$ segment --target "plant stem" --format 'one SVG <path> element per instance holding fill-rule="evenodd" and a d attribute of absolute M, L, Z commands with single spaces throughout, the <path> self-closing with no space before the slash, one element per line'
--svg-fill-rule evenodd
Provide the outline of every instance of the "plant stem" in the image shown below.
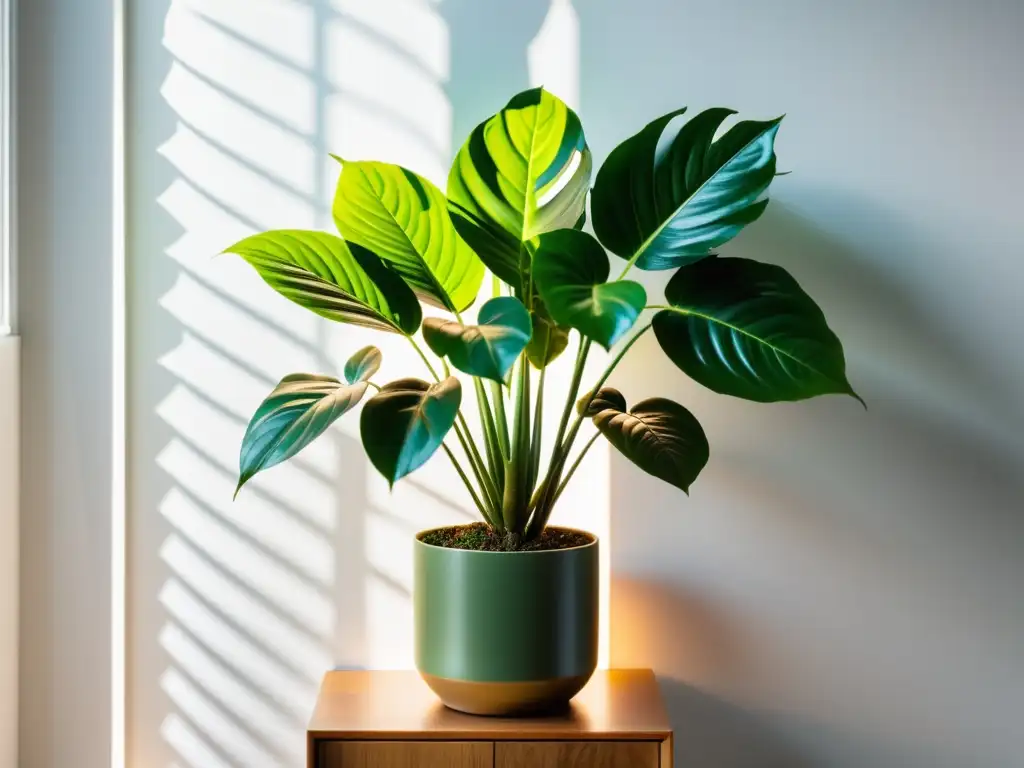
<path fill-rule="evenodd" d="M 494 421 L 484 385 L 479 378 L 473 377 L 475 392 L 485 439 L 485 445 L 491 477 L 497 489 L 502 489 L 504 485 L 504 463 L 498 445 L 498 440 Z"/>
<path fill-rule="evenodd" d="M 503 459 L 507 461 L 510 457 L 510 441 L 509 430 L 505 412 L 504 393 L 500 382 L 490 381 L 491 391 L 494 402 L 494 410 L 501 454 Z"/>
<path fill-rule="evenodd" d="M 530 453 L 530 475 L 527 487 L 532 494 L 538 475 L 541 456 L 542 442 L 543 407 L 546 366 L 540 369 L 537 388 Z M 529 370 L 528 361 L 524 357 L 524 365 Z M 545 347 L 544 354 L 546 358 L 547 351 Z"/>
<path fill-rule="evenodd" d="M 502 506 L 502 517 L 507 530 L 520 534 L 526 522 L 524 511 L 527 505 L 530 492 L 527 488 L 530 454 L 530 438 L 529 427 L 530 405 L 530 388 L 529 365 L 525 355 L 521 355 L 519 364 L 512 452 L 506 473 L 506 483 Z"/>
<path fill-rule="evenodd" d="M 471 482 L 452 451 L 446 443 L 442 443 L 442 446 L 469 493 L 479 512 L 487 523 L 494 527 L 494 523 L 485 506 L 479 498 Z"/>
<path fill-rule="evenodd" d="M 500 501 L 497 492 L 486 471 L 481 457 L 460 409 L 457 413 L 457 420 L 454 426 L 455 432 L 462 448 L 466 455 L 475 476 L 490 504 L 490 508 L 496 511 L 501 509 Z M 417 352 L 436 381 L 440 383 L 440 379 L 435 369 L 421 347 L 411 335 L 405 336 Z"/>
<path fill-rule="evenodd" d="M 576 418 L 565 439 L 556 442 L 549 471 L 535 499 L 534 512 L 528 525 L 525 536 L 528 540 L 538 536 L 547 523 L 557 496 L 561 489 L 560 476 L 569 452 L 584 418 L 583 416 L 597 392 L 604 384 L 614 369 L 632 346 L 652 326 L 648 324 L 628 340 L 607 367 L 582 405 Z M 578 360 L 579 373 L 582 374 L 582 367 Z M 574 374 L 574 383 L 579 378 Z"/>
<path fill-rule="evenodd" d="M 596 432 L 586 444 L 581 452 L 569 468 L 558 487 L 552 500 L 552 505 L 556 503 L 589 450 L 597 439 L 602 433 Z"/>
<path fill-rule="evenodd" d="M 570 385 L 565 404 L 555 439 L 554 447 L 548 474 L 549 478 L 557 460 L 559 459 L 560 449 L 567 425 L 575 404 L 591 342 L 589 338 L 581 336 L 580 344 Z"/>

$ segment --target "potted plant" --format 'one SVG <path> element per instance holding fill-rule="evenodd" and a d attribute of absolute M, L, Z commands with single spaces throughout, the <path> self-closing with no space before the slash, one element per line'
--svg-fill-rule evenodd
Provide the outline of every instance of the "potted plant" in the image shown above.
<path fill-rule="evenodd" d="M 580 120 L 562 101 L 541 88 L 514 95 L 505 108 L 476 127 L 454 159 L 445 194 L 429 181 L 395 164 L 343 160 L 332 211 L 340 234 L 280 229 L 255 235 L 230 246 L 283 296 L 331 320 L 404 336 L 423 359 L 422 377 L 377 384 L 380 351 L 371 346 L 354 353 L 339 377 L 297 373 L 284 378 L 256 411 L 242 441 L 238 490 L 255 474 L 293 456 L 362 400 L 359 431 L 373 466 L 393 485 L 441 451 L 451 460 L 481 517 L 481 523 L 424 531 L 415 537 L 416 661 L 421 674 L 448 706 L 482 715 L 520 713 L 565 703 L 583 686 L 597 665 L 597 540 L 592 534 L 548 525 L 560 496 L 593 442 L 602 436 L 638 467 L 686 492 L 709 459 L 709 445 L 699 422 L 683 405 L 658 397 L 632 402 L 605 382 L 640 336 L 651 329 L 663 352 L 689 377 L 717 392 L 759 402 L 792 401 L 830 393 L 856 395 L 847 380 L 842 346 L 815 303 L 782 268 L 743 258 L 718 257 L 713 252 L 762 214 L 776 170 L 774 140 L 781 120 L 742 121 L 722 130 L 732 110 L 711 108 L 687 120 L 683 108 L 656 119 L 610 152 L 591 188 L 592 158 Z M 575 341 L 576 359 L 568 392 L 546 392 L 545 368 Z M 673 271 L 661 301 L 651 303 L 642 284 L 628 279 L 632 269 Z M 594 343 L 613 353 L 599 380 L 584 388 L 584 365 Z M 552 450 L 541 450 L 542 422 L 556 394 L 562 401 L 550 416 L 559 419 Z M 480 294 L 487 269 L 490 293 L 471 325 L 462 317 Z M 476 435 L 461 410 L 471 396 L 480 415 Z M 585 421 L 597 428 L 582 448 L 575 444 Z M 423 319 L 420 301 L 444 310 L 444 316 Z M 613 280 L 608 252 L 624 260 Z M 593 235 L 584 230 L 588 194 Z"/>

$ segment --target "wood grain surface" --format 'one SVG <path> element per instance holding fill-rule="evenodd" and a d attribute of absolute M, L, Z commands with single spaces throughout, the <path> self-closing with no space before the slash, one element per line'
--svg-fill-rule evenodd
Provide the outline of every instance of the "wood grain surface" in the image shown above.
<path fill-rule="evenodd" d="M 659 744 L 654 742 L 502 742 L 495 745 L 495 768 L 659 768 Z"/>
<path fill-rule="evenodd" d="M 323 743 L 320 747 L 321 751 L 320 768 L 434 768 L 493 768 L 494 743 L 482 742 L 449 743 L 441 742 L 353 742 L 332 741 Z"/>

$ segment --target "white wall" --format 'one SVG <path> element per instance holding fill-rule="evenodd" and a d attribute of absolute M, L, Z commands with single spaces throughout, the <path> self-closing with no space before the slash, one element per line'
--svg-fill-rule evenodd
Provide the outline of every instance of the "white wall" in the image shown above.
<path fill-rule="evenodd" d="M 33 0 L 18 3 L 17 125 L 19 286 L 19 331 L 21 335 L 21 551 L 19 768 L 108 768 L 111 754 L 111 479 L 113 223 L 113 3 L 72 0 Z"/>
<path fill-rule="evenodd" d="M 0 768 L 13 768 L 17 767 L 18 687 L 18 624 L 19 512 L 18 499 L 19 477 L 18 445 L 19 440 L 19 341 L 16 337 L 0 337 Z"/>
<path fill-rule="evenodd" d="M 617 462 L 581 506 L 612 506 L 613 663 L 655 667 L 666 687 L 682 763 L 727 768 L 1008 766 L 1017 759 L 1024 616 L 1015 588 L 1022 582 L 1023 354 L 1014 334 L 1022 322 L 1019 200 L 1022 55 L 1015 39 L 1024 17 L 1014 4 L 746 2 L 578 1 L 578 79 L 581 115 L 599 157 L 650 118 L 678 105 L 728 104 L 759 118 L 786 111 L 778 154 L 793 175 L 779 180 L 767 216 L 727 250 L 788 267 L 820 302 L 847 346 L 851 377 L 871 409 L 837 397 L 796 405 L 759 406 L 718 398 L 684 381 L 647 339 L 617 381 L 631 400 L 658 393 L 680 399 L 702 418 L 712 442 L 712 462 L 688 499 Z M 348 353 L 375 337 L 318 321 L 274 296 L 234 259 L 212 257 L 234 238 L 257 228 L 330 225 L 327 207 L 334 172 L 325 152 L 395 160 L 442 181 L 455 137 L 532 79 L 526 52 L 548 12 L 548 0 L 486 5 L 475 0 L 267 1 L 131 2 L 129 99 L 130 440 L 129 765 L 299 765 L 303 725 L 321 672 L 331 665 L 390 666 L 408 664 L 408 539 L 414 530 L 465 511 L 446 499 L 453 482 L 442 463 L 388 493 L 362 457 L 353 421 L 296 461 L 259 479 L 231 505 L 238 442 L 252 408 L 281 375 L 297 369 L 335 370 Z M 386 376 L 405 374 L 416 362 L 400 345 L 385 342 Z"/>
<path fill-rule="evenodd" d="M 761 406 L 715 396 L 683 380 L 652 343 L 644 343 L 617 382 L 630 399 L 661 393 L 689 404 L 708 430 L 712 461 L 688 498 L 613 461 L 613 663 L 654 665 L 667 687 L 682 764 L 752 768 L 771 766 L 995 768 L 1020 764 L 1021 713 L 1024 709 L 1024 447 L 1024 301 L 1024 222 L 1021 201 L 1024 52 L 1019 44 L 1024 8 L 1019 3 L 855 2 L 592 2 L 582 16 L 585 123 L 590 141 L 604 148 L 648 117 L 681 103 L 731 105 L 754 117 L 786 112 L 778 147 L 781 167 L 794 173 L 777 181 L 767 214 L 724 252 L 776 262 L 790 269 L 819 301 L 847 348 L 851 380 L 869 404 L 867 413 L 850 399 L 830 398 L 804 404 Z"/>

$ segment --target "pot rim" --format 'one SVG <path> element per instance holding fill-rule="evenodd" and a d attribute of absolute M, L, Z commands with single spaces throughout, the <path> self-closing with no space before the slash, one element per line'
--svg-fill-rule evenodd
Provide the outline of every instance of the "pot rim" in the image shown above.
<path fill-rule="evenodd" d="M 468 555 L 500 555 L 504 556 L 517 555 L 556 555 L 560 553 L 567 553 L 576 552 L 597 546 L 600 538 L 595 534 L 587 530 L 565 526 L 547 526 L 567 531 L 583 534 L 590 537 L 590 542 L 577 546 L 557 549 L 537 550 L 504 551 L 498 550 L 475 550 L 441 546 L 424 542 L 422 537 L 430 533 L 455 527 L 460 524 L 451 524 L 421 530 L 416 533 L 414 537 L 415 544 L 432 549 L 456 553 L 464 553 Z"/>

